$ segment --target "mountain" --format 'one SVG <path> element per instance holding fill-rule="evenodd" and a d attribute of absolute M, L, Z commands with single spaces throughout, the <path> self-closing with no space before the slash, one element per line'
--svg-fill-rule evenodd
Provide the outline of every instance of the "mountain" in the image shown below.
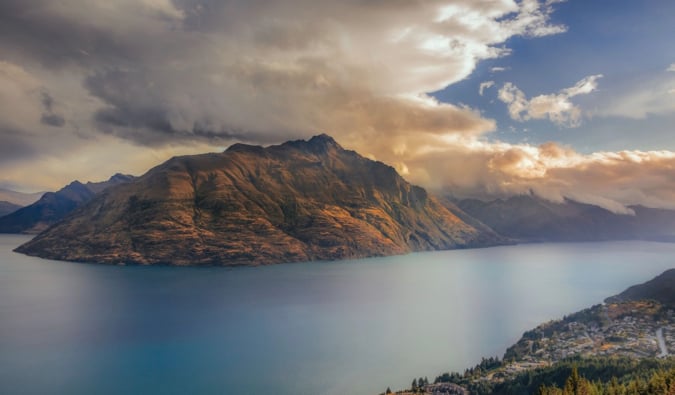
<path fill-rule="evenodd" d="M 664 305 L 675 308 L 675 269 L 669 269 L 653 279 L 641 284 L 632 286 L 621 293 L 612 297 L 606 299 L 605 302 L 610 303 L 645 300 L 654 300 Z"/>
<path fill-rule="evenodd" d="M 314 260 L 327 260 L 401 254 L 416 251 L 458 248 L 499 244 L 504 240 L 492 232 L 482 232 L 460 220 L 423 189 L 408 183 L 391 167 L 344 149 L 329 136 L 320 134 L 307 141 L 299 140 L 268 147 L 235 144 L 224 152 L 172 158 L 130 183 L 108 189 L 74 212 L 67 218 L 18 248 L 19 252 L 53 259 L 121 264 L 230 265 L 252 265 Z"/>
<path fill-rule="evenodd" d="M 459 200 L 455 203 L 458 208 L 503 236 L 522 241 L 590 241 L 639 239 L 646 240 L 675 241 L 675 211 L 635 206 L 630 207 L 636 215 L 617 214 L 598 206 L 578 202 L 568 199 L 561 203 L 552 202 L 533 195 L 522 195 L 508 198 L 485 201 L 474 199 Z"/>
<path fill-rule="evenodd" d="M 0 201 L 4 201 L 20 206 L 26 206 L 31 204 L 37 201 L 45 192 L 29 193 L 24 193 L 2 188 L 0 188 Z"/>
<path fill-rule="evenodd" d="M 47 192 L 36 202 L 28 206 L 19 209 L 7 215 L 0 218 L 0 233 L 38 233 L 63 218 L 77 207 L 90 200 L 98 193 L 111 186 L 129 182 L 133 177 L 128 175 L 116 174 L 106 181 L 97 183 L 89 182 L 85 184 L 75 181 L 56 192 Z"/>
<path fill-rule="evenodd" d="M 0 217 L 11 213 L 21 208 L 22 206 L 9 202 L 5 201 L 0 201 Z"/>

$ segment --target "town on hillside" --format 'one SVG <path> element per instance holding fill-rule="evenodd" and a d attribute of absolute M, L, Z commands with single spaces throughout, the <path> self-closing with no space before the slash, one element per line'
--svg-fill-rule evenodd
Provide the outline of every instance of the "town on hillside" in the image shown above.
<path fill-rule="evenodd" d="M 420 378 L 413 381 L 409 389 L 391 393 L 399 394 L 456 395 L 506 393 L 495 389 L 515 387 L 510 383 L 521 381 L 528 376 L 531 385 L 533 375 L 547 370 L 554 371 L 556 367 L 575 361 L 610 361 L 615 364 L 636 363 L 640 361 L 663 361 L 663 368 L 675 373 L 675 305 L 671 304 L 672 285 L 671 281 L 675 271 L 670 270 L 650 282 L 633 287 L 621 294 L 607 299 L 606 302 L 544 324 L 524 333 L 519 341 L 507 349 L 502 360 L 494 358 L 484 359 L 475 367 L 466 369 L 463 373 L 446 373 L 437 377 L 433 382 Z M 645 298 L 646 294 L 659 296 L 655 299 Z M 552 385 L 543 381 L 543 387 Z"/>

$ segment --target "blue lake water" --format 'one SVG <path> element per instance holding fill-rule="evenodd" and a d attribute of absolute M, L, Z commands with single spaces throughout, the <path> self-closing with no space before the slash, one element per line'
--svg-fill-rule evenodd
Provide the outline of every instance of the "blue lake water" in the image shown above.
<path fill-rule="evenodd" d="M 40 260 L 11 252 L 14 247 L 28 240 L 26 236 L 0 235 L 0 393 L 15 394 L 304 394 L 376 394 L 389 387 L 406 387 L 414 376 L 433 376 L 450 369 L 462 370 L 485 356 L 500 355 L 527 330 L 537 324 L 589 306 L 675 266 L 675 244 L 640 242 L 538 244 L 469 250 L 447 251 L 350 261 L 289 264 L 255 268 L 116 267 Z"/>

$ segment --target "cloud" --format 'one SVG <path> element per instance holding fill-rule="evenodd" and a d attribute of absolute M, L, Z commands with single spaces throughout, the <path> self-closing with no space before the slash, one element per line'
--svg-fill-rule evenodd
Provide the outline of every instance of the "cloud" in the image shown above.
<path fill-rule="evenodd" d="M 495 121 L 482 116 L 475 108 L 435 101 L 427 94 L 469 77 L 480 61 L 508 56 L 511 37 L 538 37 L 565 32 L 566 27 L 549 21 L 556 1 L 464 0 L 432 2 L 355 0 L 345 2 L 306 0 L 267 1 L 199 0 L 120 0 L 108 3 L 77 0 L 7 0 L 0 2 L 0 165 L 3 182 L 55 188 L 73 179 L 102 180 L 117 172 L 139 174 L 172 155 L 221 150 L 234 141 L 268 144 L 324 132 L 334 135 L 341 145 L 395 166 L 412 181 L 433 188 L 486 196 L 534 190 L 553 199 L 572 194 L 587 201 L 598 201 L 619 211 L 624 204 L 640 202 L 658 206 L 673 205 L 671 153 L 629 151 L 583 155 L 556 144 L 536 146 L 488 141 L 486 135 L 497 127 Z M 596 90 L 598 76 L 590 76 L 570 88 L 529 99 L 514 84 L 505 84 L 499 93 L 516 119 L 548 119 L 567 126 L 577 125 L 582 112 L 570 99 Z"/>
<path fill-rule="evenodd" d="M 493 73 L 500 72 L 507 70 L 507 68 L 503 67 L 493 67 L 489 70 Z"/>
<path fill-rule="evenodd" d="M 671 72 L 675 72 L 675 63 L 672 64 L 665 70 Z"/>
<path fill-rule="evenodd" d="M 54 112 L 55 106 L 51 97 L 39 79 L 18 65 L 0 60 L 0 103 L 4 103 L 0 107 L 0 137 L 2 144 L 0 150 L 0 165 L 9 162 L 26 157 L 31 157 L 48 148 L 49 143 L 41 139 L 42 132 L 46 133 L 43 123 L 45 121 L 60 122 L 55 119 L 44 119 L 45 116 L 57 116 Z"/>
<path fill-rule="evenodd" d="M 479 86 L 479 95 L 483 95 L 485 89 L 487 89 L 493 86 L 496 83 L 493 81 L 483 81 L 485 82 L 481 82 Z"/>
<path fill-rule="evenodd" d="M 580 108 L 572 103 L 570 99 L 575 96 L 591 93 L 597 89 L 597 80 L 603 76 L 600 74 L 586 77 L 571 87 L 563 89 L 557 93 L 540 95 L 534 97 L 528 100 L 523 92 L 512 83 L 510 82 L 505 83 L 498 93 L 498 99 L 507 104 L 510 117 L 515 120 L 520 121 L 526 121 L 532 119 L 548 119 L 560 126 L 569 127 L 576 127 L 580 125 L 582 116 L 582 112 Z"/>
<path fill-rule="evenodd" d="M 634 80 L 618 81 L 611 91 L 603 92 L 598 99 L 597 107 L 593 113 L 594 116 L 627 118 L 632 119 L 644 119 L 653 115 L 665 115 L 675 113 L 675 101 L 672 94 L 675 89 L 675 74 L 667 73 L 658 73 L 651 76 L 639 78 Z"/>
<path fill-rule="evenodd" d="M 618 213 L 630 214 L 629 204 L 642 204 L 647 206 L 675 209 L 675 153 L 668 151 L 627 151 L 581 154 L 568 147 L 551 142 L 540 145 L 495 143 L 476 140 L 446 139 L 427 143 L 428 149 L 415 151 L 400 161 L 410 170 L 407 178 L 432 188 L 436 193 L 449 193 L 459 197 L 495 198 L 534 192 L 544 198 L 559 202 L 566 198 L 601 206 Z"/>
<path fill-rule="evenodd" d="M 119 149 L 114 158 L 133 156 L 142 147 L 159 153 L 174 153 L 181 145 L 188 154 L 195 147 L 224 147 L 236 141 L 266 144 L 327 132 L 349 147 L 393 163 L 419 148 L 417 143 L 449 135 L 475 139 L 495 129 L 495 121 L 483 117 L 476 109 L 437 101 L 426 94 L 466 78 L 481 60 L 509 55 L 508 40 L 515 36 L 536 37 L 563 32 L 566 27 L 550 24 L 551 2 L 529 0 L 481 2 L 466 0 L 427 2 L 357 0 L 346 2 L 306 0 L 265 1 L 203 0 L 121 0 L 107 3 L 78 0 L 8 0 L 0 2 L 0 96 L 10 98 L 0 110 L 0 132 L 4 149 L 14 152 L 1 158 L 3 178 L 21 177 L 15 168 L 35 169 L 34 163 L 48 163 L 51 168 L 64 170 L 62 177 L 52 173 L 49 183 L 66 183 L 85 162 L 91 179 L 106 179 L 110 163 L 95 164 L 96 158 L 109 158 L 108 149 Z"/>
<path fill-rule="evenodd" d="M 236 140 L 269 142 L 310 135 L 319 129 L 336 135 L 360 132 L 380 138 L 408 127 L 413 132 L 485 133 L 493 129 L 493 122 L 479 118 L 472 109 L 434 102 L 425 95 L 467 77 L 481 60 L 508 55 L 505 43 L 513 36 L 537 37 L 564 31 L 564 26 L 550 25 L 551 3 L 528 0 L 522 2 L 502 1 L 479 3 L 467 0 L 426 3 L 398 1 L 386 2 L 357 1 L 345 2 L 291 0 L 277 2 L 189 0 L 123 0 L 105 3 L 76 0 L 26 2 L 11 0 L 0 3 L 0 56 L 33 71 L 51 92 L 59 82 L 56 76 L 63 73 L 79 79 L 77 100 L 90 103 L 84 110 L 65 100 L 71 92 L 60 93 L 59 100 L 75 114 L 44 114 L 44 125 L 67 127 L 68 119 L 90 120 L 88 125 L 81 122 L 78 130 L 94 130 L 151 147 L 191 140 L 223 144 Z M 380 114 L 382 109 L 394 107 L 400 112 L 395 123 Z M 425 121 L 421 114 L 432 114 L 433 122 Z"/>

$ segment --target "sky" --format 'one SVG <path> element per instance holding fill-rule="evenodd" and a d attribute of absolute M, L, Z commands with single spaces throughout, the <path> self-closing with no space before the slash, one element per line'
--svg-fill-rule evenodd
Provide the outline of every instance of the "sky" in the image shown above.
<path fill-rule="evenodd" d="M 0 4 L 0 187 L 24 191 L 54 190 L 74 180 L 101 181 L 118 172 L 139 175 L 174 155 L 219 151 L 236 142 L 267 145 L 327 132 L 345 147 L 393 166 L 408 180 L 439 193 L 486 198 L 531 193 L 559 202 L 565 197 L 628 213 L 630 204 L 675 208 L 675 2 L 668 0 L 627 1 L 545 0 L 454 0 L 450 1 L 396 0 L 281 0 L 272 2 L 259 0 L 3 0 Z"/>

